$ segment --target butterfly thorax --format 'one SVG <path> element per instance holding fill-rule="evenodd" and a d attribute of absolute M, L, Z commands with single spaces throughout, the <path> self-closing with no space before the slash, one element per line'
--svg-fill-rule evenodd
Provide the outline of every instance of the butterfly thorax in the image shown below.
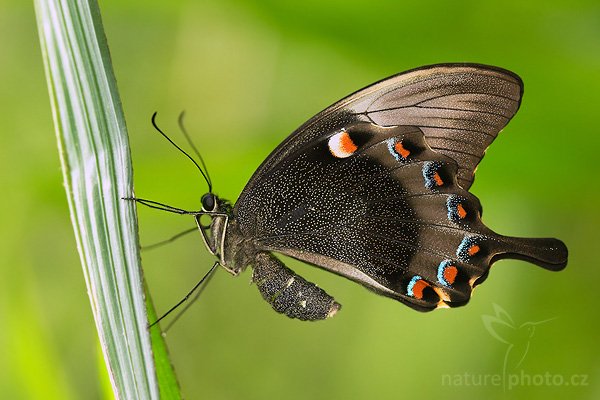
<path fill-rule="evenodd" d="M 242 233 L 239 226 L 237 218 L 233 214 L 229 217 L 228 222 L 227 229 L 224 236 L 224 251 L 222 259 L 222 266 L 233 275 L 236 276 L 245 270 L 250 265 L 254 264 L 254 261 L 257 251 L 253 241 L 245 237 Z"/>

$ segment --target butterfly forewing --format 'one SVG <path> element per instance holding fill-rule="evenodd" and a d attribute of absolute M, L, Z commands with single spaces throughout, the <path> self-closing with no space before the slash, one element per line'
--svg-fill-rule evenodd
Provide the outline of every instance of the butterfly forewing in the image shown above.
<path fill-rule="evenodd" d="M 341 128 L 357 121 L 372 122 L 382 126 L 413 125 L 421 128 L 432 148 L 456 160 L 459 168 L 458 180 L 465 189 L 469 188 L 473 180 L 473 174 L 486 149 L 518 110 L 523 92 L 523 84 L 520 78 L 511 72 L 500 68 L 471 64 L 443 64 L 419 68 L 390 77 L 356 92 L 326 109 L 302 125 L 272 152 L 257 170 L 241 195 L 240 200 L 251 190 L 256 179 L 262 179 L 291 153 L 300 147 L 317 139 L 325 133 Z"/>

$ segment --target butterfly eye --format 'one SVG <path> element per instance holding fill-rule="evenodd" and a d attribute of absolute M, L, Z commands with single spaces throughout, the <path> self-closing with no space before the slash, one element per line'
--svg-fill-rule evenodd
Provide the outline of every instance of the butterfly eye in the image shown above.
<path fill-rule="evenodd" d="M 212 193 L 207 193 L 203 195 L 201 199 L 202 207 L 204 211 L 214 211 L 215 209 L 216 204 L 215 197 Z"/>

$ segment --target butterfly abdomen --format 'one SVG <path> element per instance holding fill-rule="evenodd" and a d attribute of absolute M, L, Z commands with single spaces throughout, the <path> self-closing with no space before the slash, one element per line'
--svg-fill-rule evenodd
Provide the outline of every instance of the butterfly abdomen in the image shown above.
<path fill-rule="evenodd" d="M 342 306 L 322 289 L 294 273 L 279 260 L 267 252 L 259 252 L 255 259 L 252 280 L 257 286 L 264 299 L 271 304 L 274 310 L 291 318 L 296 318 L 302 320 L 321 320 L 333 316 Z"/>

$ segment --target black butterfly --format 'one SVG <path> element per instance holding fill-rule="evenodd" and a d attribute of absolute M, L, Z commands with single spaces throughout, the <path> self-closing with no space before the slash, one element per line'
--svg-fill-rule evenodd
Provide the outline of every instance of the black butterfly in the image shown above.
<path fill-rule="evenodd" d="M 517 75 L 499 68 L 472 64 L 442 64 L 419 68 L 393 76 L 365 88 L 343 99 L 316 115 L 294 132 L 273 151 L 256 171 L 233 206 L 212 193 L 212 185 L 202 199 L 202 211 L 188 211 L 141 199 L 136 200 L 151 207 L 194 216 L 207 248 L 219 259 L 218 264 L 235 276 L 253 266 L 252 279 L 265 299 L 276 311 L 300 320 L 320 320 L 334 315 L 341 306 L 323 290 L 289 270 L 272 252 L 281 253 L 325 269 L 355 281 L 381 295 L 396 299 L 419 311 L 464 305 L 470 298 L 473 287 L 484 281 L 493 262 L 503 258 L 523 259 L 554 271 L 562 270 L 567 264 L 567 250 L 563 242 L 552 238 L 536 239 L 507 237 L 496 234 L 482 223 L 480 201 L 468 191 L 474 179 L 474 171 L 488 147 L 519 108 L 524 85 Z M 203 224 L 201 216 L 209 216 L 210 224 Z"/>

